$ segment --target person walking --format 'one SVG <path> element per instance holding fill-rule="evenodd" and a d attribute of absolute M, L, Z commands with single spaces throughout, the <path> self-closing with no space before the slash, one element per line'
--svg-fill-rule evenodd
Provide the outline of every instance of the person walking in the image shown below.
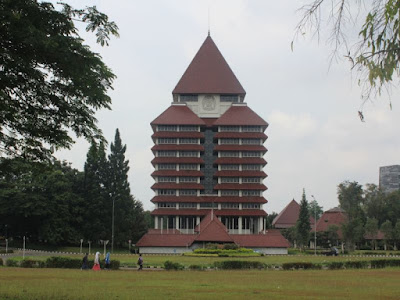
<path fill-rule="evenodd" d="M 92 270 L 97 271 L 101 270 L 100 265 L 100 252 L 96 252 L 94 263 Z"/>
<path fill-rule="evenodd" d="M 88 253 L 86 253 L 82 260 L 82 265 L 81 270 L 87 270 L 88 268 Z"/>
<path fill-rule="evenodd" d="M 105 259 L 105 265 L 104 269 L 105 269 L 109 270 L 110 268 L 110 252 L 107 252 Z"/>
<path fill-rule="evenodd" d="M 138 262 L 137 263 L 139 266 L 138 271 L 142 270 L 143 268 L 143 259 L 141 254 L 139 254 Z"/>

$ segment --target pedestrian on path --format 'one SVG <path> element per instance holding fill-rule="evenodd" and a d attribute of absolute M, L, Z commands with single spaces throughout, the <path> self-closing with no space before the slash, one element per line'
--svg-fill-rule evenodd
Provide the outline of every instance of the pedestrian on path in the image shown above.
<path fill-rule="evenodd" d="M 82 260 L 82 265 L 81 269 L 84 270 L 88 270 L 89 266 L 88 268 L 88 253 L 86 253 Z"/>
<path fill-rule="evenodd" d="M 143 259 L 141 254 L 140 253 L 137 264 L 139 265 L 138 271 L 139 271 L 143 269 Z"/>
<path fill-rule="evenodd" d="M 101 270 L 100 265 L 100 252 L 96 252 L 94 263 L 92 270 L 97 271 Z"/>
<path fill-rule="evenodd" d="M 105 269 L 109 270 L 110 268 L 110 252 L 107 252 L 105 259 L 105 265 L 104 269 Z"/>

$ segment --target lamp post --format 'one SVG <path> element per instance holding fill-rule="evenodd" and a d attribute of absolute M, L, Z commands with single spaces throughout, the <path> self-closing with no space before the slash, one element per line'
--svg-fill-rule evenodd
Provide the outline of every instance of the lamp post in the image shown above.
<path fill-rule="evenodd" d="M 26 238 L 27 237 L 23 236 L 23 259 L 25 259 L 25 248 L 26 242 L 25 244 Z"/>
<path fill-rule="evenodd" d="M 80 239 L 80 254 L 82 254 L 82 249 L 83 239 Z"/>
<path fill-rule="evenodd" d="M 89 245 L 88 253 L 90 256 L 91 252 L 91 241 L 88 241 L 88 247 Z"/>
<path fill-rule="evenodd" d="M 112 197 L 112 231 L 111 248 L 111 253 L 113 253 L 114 237 L 114 214 L 115 202 L 115 198 L 110 192 L 110 196 Z"/>
<path fill-rule="evenodd" d="M 316 245 L 317 247 L 316 242 L 316 210 L 317 202 L 314 196 L 315 195 L 311 195 L 314 200 L 314 255 L 316 255 Z"/>
<path fill-rule="evenodd" d="M 133 241 L 129 240 L 128 239 L 129 249 L 129 253 L 131 253 L 131 242 Z"/>

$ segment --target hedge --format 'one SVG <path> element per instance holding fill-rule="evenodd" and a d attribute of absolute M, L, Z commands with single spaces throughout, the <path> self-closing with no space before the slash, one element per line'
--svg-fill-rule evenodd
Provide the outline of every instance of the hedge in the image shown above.
<path fill-rule="evenodd" d="M 331 262 L 327 264 L 328 269 L 333 270 L 338 269 L 342 269 L 344 266 L 344 262 Z"/>
<path fill-rule="evenodd" d="M 282 267 L 284 270 L 303 269 L 310 269 L 314 268 L 314 264 L 309 262 L 296 262 L 292 263 L 284 263 L 283 262 Z"/>
<path fill-rule="evenodd" d="M 19 266 L 23 268 L 44 268 L 46 264 L 46 262 L 45 261 L 29 259 L 25 259 L 21 261 L 20 260 Z"/>
<path fill-rule="evenodd" d="M 18 262 L 16 260 L 8 259 L 7 258 L 6 265 L 6 266 L 11 267 L 18 267 Z"/>
<path fill-rule="evenodd" d="M 369 267 L 369 262 L 367 261 L 346 261 L 344 265 L 345 268 L 348 269 L 364 269 Z"/>
<path fill-rule="evenodd" d="M 7 251 L 4 249 L 5 250 L 1 249 L 0 252 L 0 254 L 10 254 L 15 252 L 12 250 L 7 250 Z"/>
<path fill-rule="evenodd" d="M 203 267 L 200 265 L 190 265 L 189 268 L 191 270 L 203 270 Z"/>
<path fill-rule="evenodd" d="M 259 269 L 266 268 L 266 266 L 264 263 L 256 261 L 241 261 L 233 260 L 231 261 L 222 261 L 214 262 L 214 267 L 221 269 Z"/>
<path fill-rule="evenodd" d="M 183 270 L 184 268 L 185 267 L 181 264 L 176 262 L 166 261 L 164 263 L 164 268 L 167 270 Z"/>
<path fill-rule="evenodd" d="M 0 258 L 0 266 L 3 266 L 4 264 L 2 258 Z"/>
<path fill-rule="evenodd" d="M 244 248 L 232 249 L 226 250 L 228 249 L 208 249 L 198 248 L 200 249 L 195 249 L 193 252 L 197 254 L 227 254 L 244 253 L 248 253 L 250 254 L 255 252 L 251 249 Z"/>

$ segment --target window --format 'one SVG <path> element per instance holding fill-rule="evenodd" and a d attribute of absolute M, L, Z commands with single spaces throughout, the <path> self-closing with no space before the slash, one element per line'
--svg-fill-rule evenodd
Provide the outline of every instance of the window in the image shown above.
<path fill-rule="evenodd" d="M 176 190 L 169 190 L 165 189 L 161 189 L 159 190 L 158 191 L 158 195 L 176 195 Z"/>
<path fill-rule="evenodd" d="M 161 208 L 176 208 L 176 203 L 162 202 L 158 204 L 158 207 Z"/>
<path fill-rule="evenodd" d="M 242 126 L 242 131 L 245 132 L 261 132 L 261 126 Z"/>
<path fill-rule="evenodd" d="M 238 101 L 238 95 L 220 95 L 220 101 L 223 102 L 230 102 L 237 103 Z"/>
<path fill-rule="evenodd" d="M 158 144 L 175 144 L 177 143 L 177 139 L 175 138 L 158 138 Z"/>
<path fill-rule="evenodd" d="M 158 151 L 158 157 L 175 157 L 177 156 L 177 152 L 175 151 Z"/>
<path fill-rule="evenodd" d="M 259 171 L 260 169 L 260 165 L 254 164 L 246 164 L 242 165 L 242 170 L 252 170 Z"/>
<path fill-rule="evenodd" d="M 179 167 L 180 170 L 196 170 L 198 169 L 198 165 L 196 164 L 180 164 Z"/>
<path fill-rule="evenodd" d="M 239 170 L 239 165 L 219 165 L 221 166 L 221 170 Z"/>
<path fill-rule="evenodd" d="M 177 126 L 175 125 L 158 125 L 158 128 L 157 126 L 158 131 L 177 131 Z"/>
<path fill-rule="evenodd" d="M 238 209 L 239 207 L 239 203 L 222 203 L 221 206 L 222 209 Z"/>
<path fill-rule="evenodd" d="M 179 208 L 197 208 L 197 203 L 180 203 L 179 206 Z"/>
<path fill-rule="evenodd" d="M 262 191 L 256 190 L 243 190 L 242 192 L 242 196 L 260 196 L 261 192 Z"/>
<path fill-rule="evenodd" d="M 245 145 L 260 145 L 260 139 L 242 139 L 242 144 Z"/>
<path fill-rule="evenodd" d="M 220 151 L 222 152 L 218 152 L 220 153 L 220 157 L 239 157 L 239 152 L 237 151 Z"/>
<path fill-rule="evenodd" d="M 200 141 L 196 138 L 180 138 L 179 140 L 180 144 L 198 144 L 199 142 Z"/>
<path fill-rule="evenodd" d="M 195 217 L 189 216 L 191 217 L 179 217 L 179 228 L 182 229 L 194 229 L 196 222 L 196 217 Z"/>
<path fill-rule="evenodd" d="M 158 164 L 158 170 L 176 170 L 176 164 Z"/>
<path fill-rule="evenodd" d="M 239 139 L 235 138 L 222 138 L 224 139 L 220 139 L 220 144 L 234 144 L 238 145 L 239 143 Z"/>
<path fill-rule="evenodd" d="M 240 130 L 240 126 L 220 126 L 219 129 L 220 132 L 239 132 Z"/>
<path fill-rule="evenodd" d="M 243 177 L 242 179 L 242 183 L 260 183 L 260 178 L 258 177 Z"/>
<path fill-rule="evenodd" d="M 198 151 L 180 151 L 179 155 L 181 156 L 179 157 L 198 157 Z"/>
<path fill-rule="evenodd" d="M 242 153 L 242 157 L 260 157 L 261 155 L 261 153 L 257 151 L 243 151 Z"/>
<path fill-rule="evenodd" d="M 187 182 L 197 183 L 198 179 L 198 177 L 179 177 L 179 181 L 180 183 Z"/>
<path fill-rule="evenodd" d="M 221 196 L 239 196 L 239 191 L 237 190 L 221 190 Z"/>
<path fill-rule="evenodd" d="M 197 190 L 179 190 L 179 195 L 182 196 L 196 196 L 197 194 Z"/>
<path fill-rule="evenodd" d="M 167 177 L 158 177 L 158 182 L 176 182 L 176 177 L 171 177 L 167 176 L 169 177 L 165 176 Z"/>
<path fill-rule="evenodd" d="M 218 204 L 216 203 L 200 203 L 200 208 L 218 208 Z"/>
<path fill-rule="evenodd" d="M 180 102 L 197 102 L 198 100 L 198 95 L 190 94 L 185 94 L 187 95 L 183 94 L 185 95 L 180 95 Z"/>
<path fill-rule="evenodd" d="M 242 205 L 242 209 L 260 209 L 260 204 L 252 203 L 243 203 Z"/>
<path fill-rule="evenodd" d="M 185 132 L 197 132 L 198 130 L 198 126 L 186 125 L 182 125 L 178 128 L 180 128 L 180 131 Z"/>
<path fill-rule="evenodd" d="M 239 183 L 239 177 L 221 177 L 221 183 Z"/>

